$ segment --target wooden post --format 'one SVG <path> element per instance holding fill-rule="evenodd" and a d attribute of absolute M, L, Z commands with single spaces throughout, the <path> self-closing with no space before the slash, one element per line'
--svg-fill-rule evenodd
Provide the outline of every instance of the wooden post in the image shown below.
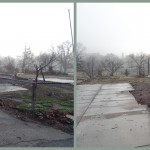
<path fill-rule="evenodd" d="M 149 74 L 149 56 L 148 58 L 148 76 Z"/>
<path fill-rule="evenodd" d="M 31 103 L 32 107 L 31 105 L 32 108 L 32 111 L 34 111 L 35 105 L 35 97 L 36 87 L 34 81 L 32 84 L 32 98 Z"/>

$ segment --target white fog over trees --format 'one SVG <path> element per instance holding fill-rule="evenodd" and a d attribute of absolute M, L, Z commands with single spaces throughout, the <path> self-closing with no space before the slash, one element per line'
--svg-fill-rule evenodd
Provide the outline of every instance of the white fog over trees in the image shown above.
<path fill-rule="evenodd" d="M 98 76 L 105 77 L 105 76 L 109 77 L 121 75 L 128 76 L 135 76 L 142 77 L 150 74 L 150 68 L 149 61 L 150 57 L 148 54 L 140 53 L 132 53 L 128 55 L 123 55 L 120 57 L 112 53 L 109 53 L 105 55 L 100 55 L 100 51 L 99 53 L 86 53 L 86 49 L 84 45 L 80 43 L 78 43 L 77 46 L 77 57 L 76 55 L 77 63 L 77 71 L 80 72 L 84 73 L 88 78 L 93 78 Z"/>
<path fill-rule="evenodd" d="M 65 74 L 72 73 L 73 71 L 73 50 L 72 45 L 69 41 L 65 41 L 56 47 L 51 46 L 47 51 L 48 52 L 43 52 L 38 55 L 35 55 L 32 51 L 32 47 L 24 45 L 24 50 L 21 56 L 19 56 L 16 58 L 9 56 L 1 56 L 0 59 L 0 72 L 3 73 L 15 74 L 20 72 L 23 73 L 31 73 L 35 72 L 37 66 L 39 68 L 43 68 L 43 70 L 42 71 L 46 73 L 51 75 L 52 74 L 56 75 L 57 74 Z"/>

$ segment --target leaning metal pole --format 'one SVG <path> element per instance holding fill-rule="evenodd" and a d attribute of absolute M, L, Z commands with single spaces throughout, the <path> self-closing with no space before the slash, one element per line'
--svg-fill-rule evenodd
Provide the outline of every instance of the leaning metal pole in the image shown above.
<path fill-rule="evenodd" d="M 72 28 L 70 15 L 70 9 L 68 9 L 69 18 L 70 26 L 71 33 L 72 45 L 73 47 L 74 42 L 73 41 L 73 37 Z"/>

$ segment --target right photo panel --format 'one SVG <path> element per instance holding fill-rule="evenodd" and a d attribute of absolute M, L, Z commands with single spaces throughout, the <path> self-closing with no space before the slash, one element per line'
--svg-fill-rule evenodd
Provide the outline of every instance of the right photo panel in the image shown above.
<path fill-rule="evenodd" d="M 76 112 L 77 116 L 76 123 L 76 141 L 77 147 L 145 147 L 150 146 L 150 66 L 150 3 L 77 3 L 77 45 L 76 50 L 77 72 L 76 101 Z"/>

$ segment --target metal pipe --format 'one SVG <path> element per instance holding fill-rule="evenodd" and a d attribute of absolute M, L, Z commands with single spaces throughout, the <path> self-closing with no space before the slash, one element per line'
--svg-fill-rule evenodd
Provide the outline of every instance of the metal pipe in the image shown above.
<path fill-rule="evenodd" d="M 72 28 L 70 15 L 70 9 L 68 9 L 69 18 L 70 24 L 71 35 L 72 41 L 72 47 L 74 45 L 73 38 Z"/>

